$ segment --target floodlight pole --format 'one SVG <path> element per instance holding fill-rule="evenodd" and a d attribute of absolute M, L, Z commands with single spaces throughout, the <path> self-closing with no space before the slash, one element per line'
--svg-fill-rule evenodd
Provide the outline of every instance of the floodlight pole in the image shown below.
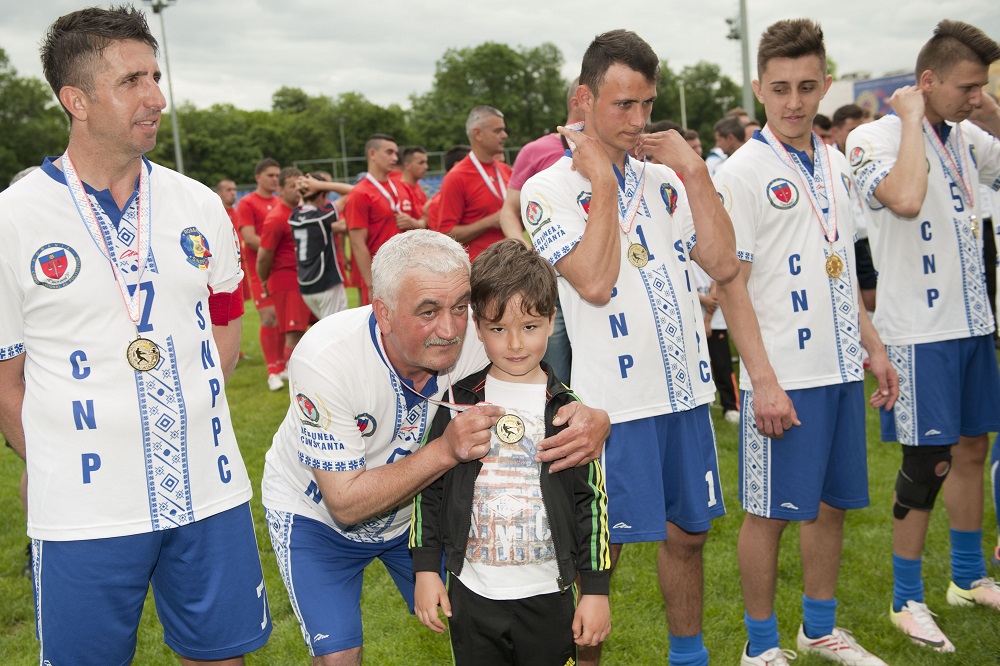
<path fill-rule="evenodd" d="M 740 0 L 740 31 L 742 55 L 743 82 L 742 99 L 742 105 L 749 117 L 754 118 L 754 98 L 751 84 L 749 50 L 749 42 L 748 21 L 746 4 L 746 0 Z"/>
<path fill-rule="evenodd" d="M 346 116 L 339 116 L 338 119 L 339 123 L 342 158 L 344 173 L 344 182 L 348 182 L 349 177 L 348 166 L 346 151 L 346 144 L 344 126 L 346 120 Z"/>
<path fill-rule="evenodd" d="M 171 119 L 176 169 L 179 173 L 184 174 L 184 169 L 179 132 L 179 125 L 173 93 L 166 34 L 163 10 L 172 2 L 177 0 L 144 0 L 150 2 L 153 13 L 159 15 L 163 40 L 163 50 L 166 69 Z"/>

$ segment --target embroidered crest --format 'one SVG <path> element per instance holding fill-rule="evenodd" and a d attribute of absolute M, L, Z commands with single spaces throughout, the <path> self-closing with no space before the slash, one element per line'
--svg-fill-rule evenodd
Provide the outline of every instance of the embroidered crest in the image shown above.
<path fill-rule="evenodd" d="M 849 158 L 850 166 L 855 168 L 863 164 L 865 157 L 865 151 L 859 146 L 851 150 Z"/>
<path fill-rule="evenodd" d="M 201 232 L 194 227 L 187 227 L 181 233 L 180 244 L 187 257 L 187 262 L 201 270 L 206 270 L 208 266 L 211 254 L 208 242 Z"/>
<path fill-rule="evenodd" d="M 302 393 L 298 393 L 295 398 L 296 404 L 304 418 L 303 422 L 308 425 L 316 426 L 319 424 L 320 414 L 314 402 L 309 397 Z"/>
<path fill-rule="evenodd" d="M 789 209 L 793 207 L 797 204 L 799 197 L 798 191 L 795 185 L 787 179 L 782 178 L 778 178 L 771 181 L 767 186 L 767 197 L 772 206 L 779 209 Z"/>
<path fill-rule="evenodd" d="M 577 203 L 583 210 L 585 214 L 589 215 L 589 209 L 591 201 L 592 195 L 590 192 L 581 192 L 577 197 Z"/>
<path fill-rule="evenodd" d="M 660 193 L 669 214 L 673 215 L 677 207 L 678 193 L 675 187 L 669 183 L 663 183 L 660 187 Z"/>
<path fill-rule="evenodd" d="M 75 280 L 79 273 L 81 264 L 79 256 L 74 249 L 67 245 L 60 243 L 49 243 L 40 248 L 33 256 L 31 264 L 31 272 L 34 282 L 38 285 L 51 289 L 58 289 L 66 286 Z"/>
<path fill-rule="evenodd" d="M 369 413 L 363 413 L 356 417 L 359 430 L 361 433 L 362 437 L 369 437 L 373 435 L 377 428 L 377 422 Z"/>
<path fill-rule="evenodd" d="M 538 226 L 543 220 L 543 215 L 544 215 L 542 207 L 538 202 L 530 201 L 525 209 L 525 218 L 527 223 L 532 226 Z"/>

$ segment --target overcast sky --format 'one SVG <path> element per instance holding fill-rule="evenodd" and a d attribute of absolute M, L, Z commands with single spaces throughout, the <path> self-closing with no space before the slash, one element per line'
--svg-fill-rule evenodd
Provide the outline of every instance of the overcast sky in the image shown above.
<path fill-rule="evenodd" d="M 410 93 L 424 94 L 431 86 L 435 64 L 446 48 L 473 46 L 489 41 L 529 47 L 548 41 L 557 45 L 565 58 L 563 73 L 568 80 L 578 74 L 581 55 L 595 34 L 622 27 L 637 31 L 675 71 L 702 60 L 718 63 L 738 84 L 742 80 L 739 42 L 727 40 L 725 18 L 738 15 L 739 0 L 721 0 L 636 2 L 577 0 L 508 0 L 469 2 L 465 0 L 380 0 L 176 0 L 164 12 L 175 99 L 202 107 L 225 102 L 246 109 L 269 109 L 272 92 L 283 86 L 297 86 L 312 94 L 332 95 L 356 90 L 381 106 L 396 102 L 407 108 Z M 1000 40 L 1000 13 L 994 0 L 874 0 L 803 0 L 797 3 L 774 0 L 748 0 L 751 43 L 755 45 L 763 29 L 777 19 L 805 16 L 822 22 L 828 53 L 837 63 L 841 74 L 865 69 L 877 76 L 889 71 L 912 68 L 917 52 L 941 18 L 957 18 L 974 24 Z M 88 4 L 71 0 L 0 0 L 0 44 L 19 74 L 42 77 L 37 48 L 47 27 L 58 17 Z M 161 68 L 164 60 L 160 18 L 149 11 L 151 28 L 161 44 Z M 148 10 L 149 2 L 135 2 Z"/>

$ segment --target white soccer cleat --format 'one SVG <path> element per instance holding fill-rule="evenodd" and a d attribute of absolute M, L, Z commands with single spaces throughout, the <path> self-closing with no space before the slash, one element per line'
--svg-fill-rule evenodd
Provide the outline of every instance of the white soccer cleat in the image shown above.
<path fill-rule="evenodd" d="M 885 662 L 860 646 L 849 631 L 841 628 L 834 628 L 832 633 L 816 639 L 811 639 L 805 635 L 803 626 L 799 627 L 797 646 L 800 652 L 804 654 L 813 654 L 833 662 L 855 666 L 888 666 Z"/>
<path fill-rule="evenodd" d="M 739 411 L 735 410 L 729 410 L 724 412 L 724 420 L 730 423 L 736 424 L 740 422 L 740 415 Z"/>
<path fill-rule="evenodd" d="M 949 604 L 955 606 L 963 606 L 982 605 L 1000 611 L 1000 587 L 994 579 L 986 577 L 973 582 L 969 590 L 962 589 L 952 581 L 947 591 L 946 598 Z"/>
<path fill-rule="evenodd" d="M 284 387 L 284 383 L 281 378 L 279 374 L 269 374 L 267 378 L 267 382 L 268 388 L 272 391 L 281 391 Z"/>
<path fill-rule="evenodd" d="M 910 637 L 913 642 L 919 645 L 931 648 L 939 652 L 955 652 L 954 646 L 938 627 L 934 620 L 935 614 L 929 610 L 926 604 L 910 600 L 897 614 L 890 605 L 890 619 L 895 626 Z"/>
<path fill-rule="evenodd" d="M 789 660 L 795 660 L 797 655 L 794 651 L 788 650 L 783 650 L 779 647 L 772 648 L 755 657 L 750 657 L 747 653 L 748 645 L 750 644 L 746 643 L 742 655 L 741 662 L 741 666 L 788 666 Z"/>

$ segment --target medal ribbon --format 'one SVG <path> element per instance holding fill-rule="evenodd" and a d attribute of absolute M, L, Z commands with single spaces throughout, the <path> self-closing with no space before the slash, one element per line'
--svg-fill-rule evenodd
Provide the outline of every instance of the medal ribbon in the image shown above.
<path fill-rule="evenodd" d="M 506 187 L 501 175 L 499 168 L 494 160 L 494 168 L 496 177 L 500 190 L 499 192 L 486 173 L 484 168 L 474 153 L 475 152 L 469 152 L 470 160 L 476 168 L 485 183 L 493 195 L 504 202 L 506 195 Z"/>
<path fill-rule="evenodd" d="M 923 117 L 923 130 L 925 135 L 929 137 L 930 142 L 936 153 L 946 174 L 957 184 L 965 199 L 964 203 L 971 213 L 975 212 L 974 189 L 971 182 L 967 181 L 966 176 L 969 172 L 965 167 L 965 158 L 967 154 L 964 138 L 959 124 L 953 126 L 949 137 L 955 136 L 957 145 L 953 148 L 949 142 L 943 142 L 927 118 Z"/>
<path fill-rule="evenodd" d="M 619 186 L 618 191 L 619 224 L 622 230 L 627 236 L 631 229 L 639 207 L 642 201 L 646 163 L 643 160 L 643 166 L 636 183 L 635 175 L 629 163 L 629 159 L 626 154 L 626 158 L 623 176 L 624 186 Z M 628 188 L 630 181 L 634 183 L 635 187 L 630 198 L 627 201 L 623 198 L 628 196 Z"/>
<path fill-rule="evenodd" d="M 370 173 L 366 174 L 366 179 L 372 183 L 389 203 L 392 211 L 397 214 L 400 209 L 398 192 L 391 178 L 387 177 L 387 181 L 392 192 L 391 196 L 374 177 Z"/>
<path fill-rule="evenodd" d="M 776 138 L 769 126 L 765 125 L 760 134 L 785 165 L 797 172 L 822 227 L 827 240 L 832 246 L 837 236 L 837 217 L 835 211 L 835 203 L 832 174 L 826 145 L 822 143 L 814 133 L 810 136 L 814 152 L 814 177 L 801 162 L 797 155 L 790 154 L 783 144 Z"/>
<path fill-rule="evenodd" d="M 137 327 L 141 317 L 141 290 L 138 286 L 141 281 L 149 251 L 151 229 L 150 224 L 150 188 L 146 165 L 140 160 L 140 168 L 138 194 L 135 202 L 136 210 L 136 238 L 138 249 L 134 262 L 124 253 L 131 252 L 132 243 L 124 244 L 94 208 L 95 203 L 86 192 L 83 184 L 67 152 L 62 155 L 61 164 L 69 190 L 81 219 L 99 250 L 112 265 L 113 273 L 126 307 L 130 319 Z M 134 293 L 129 294 L 128 284 L 131 274 L 136 276 Z M 137 264 L 137 269 L 133 270 L 133 263 Z"/>

